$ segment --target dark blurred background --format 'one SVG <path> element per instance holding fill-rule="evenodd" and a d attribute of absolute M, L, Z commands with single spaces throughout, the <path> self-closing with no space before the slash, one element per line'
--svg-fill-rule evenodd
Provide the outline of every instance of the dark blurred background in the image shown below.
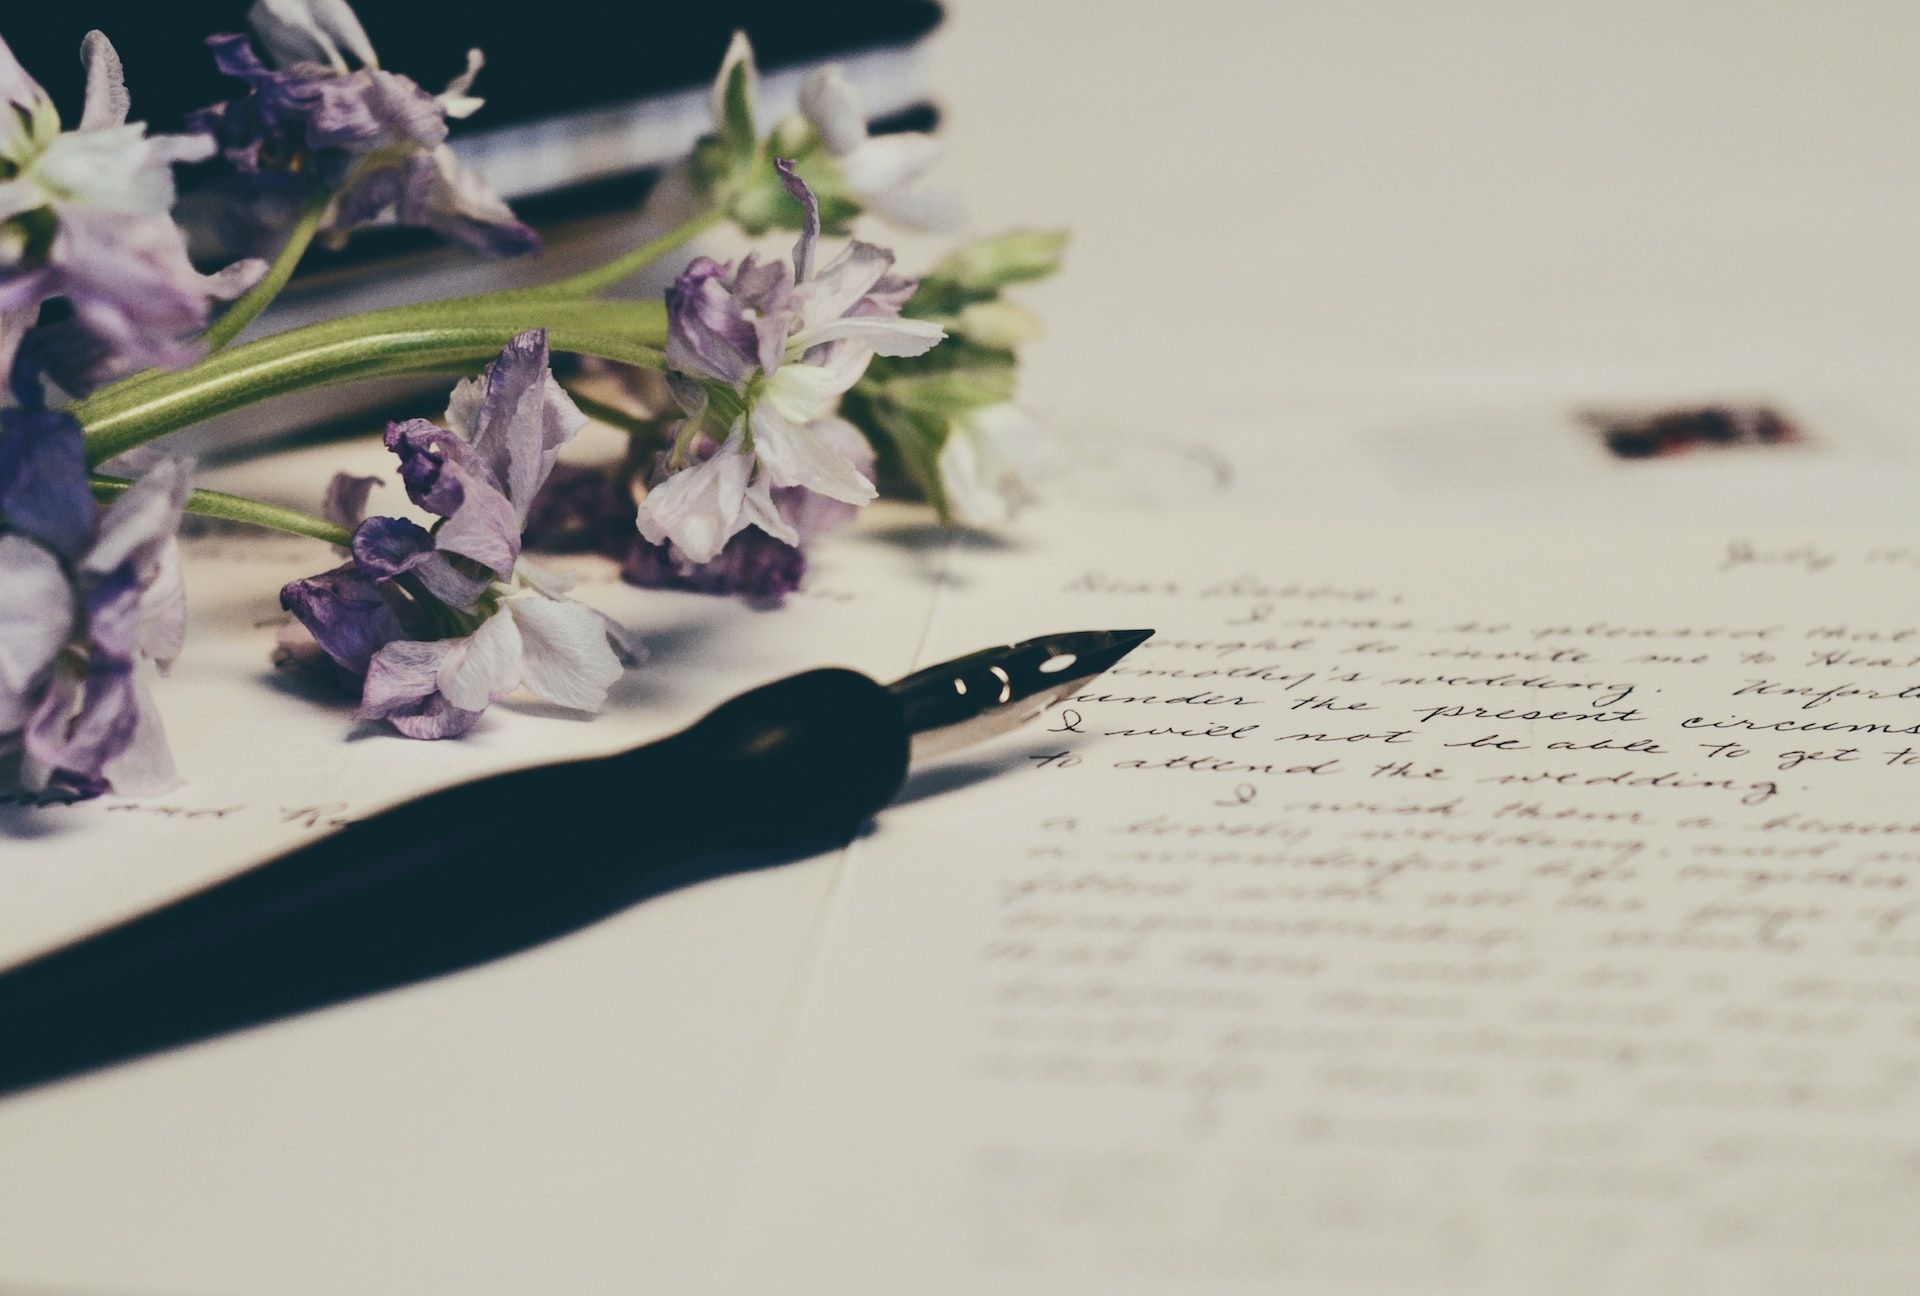
<path fill-rule="evenodd" d="M 383 66 L 408 74 L 435 93 L 463 69 L 466 49 L 481 47 L 488 63 L 476 90 L 488 100 L 485 127 L 615 105 L 705 83 L 717 67 L 733 30 L 747 30 L 764 68 L 805 64 L 861 50 L 911 44 L 938 24 L 941 7 L 932 0 L 862 0 L 824 5 L 753 3 L 737 0 L 687 5 L 577 4 L 567 21 L 554 21 L 554 6 L 479 0 L 385 0 L 356 6 Z M 78 50 L 84 32 L 97 26 L 113 41 L 125 64 L 135 119 L 166 130 L 190 109 L 230 96 L 234 83 L 216 74 L 203 41 L 208 33 L 246 30 L 247 0 L 115 0 L 103 4 L 6 4 L 0 31 L 26 68 L 49 90 L 70 122 L 76 115 L 82 84 Z"/>

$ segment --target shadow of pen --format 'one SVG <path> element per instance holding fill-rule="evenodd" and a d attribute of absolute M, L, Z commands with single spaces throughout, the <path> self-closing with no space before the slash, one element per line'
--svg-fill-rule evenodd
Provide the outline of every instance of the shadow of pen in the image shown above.
<path fill-rule="evenodd" d="M 420 942 L 428 948 L 414 966 L 386 966 L 376 975 L 321 980 L 292 989 L 267 979 L 254 988 L 226 983 L 204 997 L 209 1009 L 198 1012 L 194 983 L 172 979 L 157 991 L 138 979 L 95 977 L 76 986 L 55 976 L 17 991 L 19 969 L 0 971 L 0 1100 L 57 1082 L 395 989 L 459 975 L 580 933 L 647 901 L 711 881 L 775 868 L 844 849 L 874 829 L 869 818 L 855 827 L 797 835 L 775 846 L 737 846 L 690 852 L 659 868 L 594 870 L 522 898 L 509 920 L 498 918 L 495 905 L 455 895 L 446 897 L 445 922 L 487 921 L 491 930 L 468 942 L 470 954 L 450 953 L 423 932 Z M 914 773 L 895 803 L 924 801 L 1007 772 L 1017 761 L 945 763 Z M 604 840 L 576 842 L 576 850 L 601 852 L 637 849 L 637 845 Z M 298 961 L 305 966 L 325 954 L 317 948 Z M 495 849 L 514 849 L 516 844 L 502 840 Z"/>
<path fill-rule="evenodd" d="M 843 844 L 898 793 L 907 778 L 908 738 L 901 707 L 885 687 L 856 672 L 831 668 L 804 672 L 736 696 L 681 732 L 612 756 L 525 768 L 453 786 L 401 803 L 171 903 L 0 972 L 0 1096 L 141 1056 L 489 963 L 567 935 L 653 896 L 723 873 L 770 866 Z"/>

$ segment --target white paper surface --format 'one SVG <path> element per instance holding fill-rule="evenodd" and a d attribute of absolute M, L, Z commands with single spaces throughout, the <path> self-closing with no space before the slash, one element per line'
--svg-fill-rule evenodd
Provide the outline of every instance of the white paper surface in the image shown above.
<path fill-rule="evenodd" d="M 0 1289 L 172 1293 L 687 1290 L 713 1258 L 712 1235 L 739 1159 L 740 1121 L 782 1039 L 782 1021 L 836 858 L 831 855 L 663 895 L 556 945 L 467 973 L 0 1102 Z M 579 596 L 633 625 L 652 658 L 615 688 L 606 713 L 589 719 L 539 705 L 497 704 L 468 739 L 434 744 L 354 731 L 350 698 L 322 699 L 270 667 L 280 583 L 339 561 L 318 542 L 241 533 L 187 546 L 192 621 L 186 652 L 156 691 L 186 785 L 148 802 L 112 798 L 65 808 L 0 807 L 0 960 L 8 961 L 256 862 L 329 825 L 447 782 L 541 760 L 615 750 L 671 731 L 737 691 L 812 665 L 846 664 L 887 679 L 908 670 L 930 607 L 929 555 L 915 545 L 850 538 L 820 555 L 807 592 L 776 613 L 751 610 L 736 601 L 628 588 L 591 557 L 548 564 L 583 575 Z M 392 458 L 372 444 L 326 447 L 207 477 L 206 481 L 306 504 L 335 468 L 386 471 Z M 585 842 L 554 822 L 556 850 L 642 851 L 651 825 L 676 810 L 633 788 L 628 836 Z M 541 806 L 501 806 L 500 814 L 542 814 Z"/>
<path fill-rule="evenodd" d="M 1633 488 L 1602 491 L 1577 475 L 1511 490 L 1497 475 L 1413 501 L 1352 432 L 1504 415 L 1518 404 L 1673 394 L 1835 395 L 1910 452 L 1920 288 L 1912 143 L 1920 86 L 1909 65 L 1920 9 L 1891 5 L 1611 4 L 1607 6 L 1111 4 L 1091 26 L 1084 5 L 966 0 L 933 47 L 951 182 L 966 193 L 982 229 L 1055 222 L 1076 231 L 1066 276 L 1023 292 L 1051 329 L 1027 360 L 1023 397 L 1087 446 L 1094 506 L 1173 502 L 1289 516 L 1393 508 L 1482 519 L 1583 516 L 1604 537 L 1685 517 L 1902 527 L 1912 494 L 1905 471 L 1705 455 L 1633 476 Z M 791 1027 L 782 1007 L 806 958 L 834 862 L 825 859 L 664 897 L 567 944 L 488 971 L 0 1106 L 0 1290 L 120 1293 L 700 1292 L 723 1250 L 755 1263 L 804 1248 L 766 1220 L 797 1144 L 755 1117 Z M 95 857 L 72 858 L 41 838 L 46 878 L 14 865 L 15 839 L 0 840 L 0 874 L 23 905 L 9 950 L 241 861 L 173 855 L 159 844 L 222 840 L 141 817 Z M 669 669 L 622 702 L 678 723 L 729 688 L 812 663 L 794 617 L 609 589 L 647 621 L 715 620 L 716 671 Z M 822 1185 L 858 1181 L 855 1209 L 903 1192 L 947 1215 L 957 1232 L 906 1291 L 937 1290 L 937 1264 L 976 1260 L 961 1203 L 940 1194 L 960 1163 L 929 1159 L 914 1191 L 838 1144 L 821 1153 Z M 248 715 L 279 713 L 260 683 L 262 636 L 223 650 L 199 632 L 179 670 L 183 690 L 240 673 Z M 877 636 L 920 626 L 918 605 L 832 629 L 832 658 L 888 670 Z M 545 733 L 590 746 L 653 723 L 612 717 L 587 725 L 504 712 L 478 740 Z M 319 735 L 300 785 L 371 766 L 304 702 L 293 708 Z M 492 761 L 437 749 L 397 775 L 392 795 Z M 249 634 L 277 572 L 227 608 L 196 590 L 200 614 Z M 887 547 L 874 555 L 891 597 L 911 600 L 927 563 Z M 749 1224 L 727 1232 L 724 1208 L 749 1162 L 764 1178 Z M 917 1033 L 842 1064 L 848 1086 L 922 1046 Z M 915 1122 L 957 1124 L 960 1116 L 879 1110 L 874 1122 L 930 1147 Z M 972 789 L 918 804 L 985 806 L 964 831 L 992 828 L 1001 804 Z M 1773 1288 L 1824 1292 L 1853 1280 L 1839 1261 L 1809 1282 L 1783 1270 Z M 787 1110 L 822 1084 L 813 1049 L 781 1090 Z M 822 551 L 823 575 L 867 562 L 845 542 Z M 1140 1185 L 1159 1164 L 1118 1162 L 1101 1181 Z M 1808 1216 L 1833 1231 L 1858 1214 L 1824 1207 Z M 331 458 L 285 496 L 308 503 Z M 183 758 L 215 745 L 174 725 Z M 811 996 L 816 1014 L 835 1002 L 831 972 Z M 932 249 L 906 239 L 902 264 L 924 264 Z M 898 812 L 859 856 L 869 869 Z M 1175 556 L 1184 537 L 1142 530 Z M 790 1272 L 764 1290 L 805 1290 Z"/>
<path fill-rule="evenodd" d="M 1157 626 L 1157 638 L 1033 731 L 948 771 L 946 791 L 898 809 L 852 854 L 726 1266 L 728 1293 L 1424 1293 L 1909 1291 L 1920 1264 L 1910 1220 L 1920 1204 L 1919 952 L 1912 865 L 1920 856 L 1920 633 L 1907 601 L 1920 549 L 1897 541 L 1776 542 L 1726 531 L 1464 530 L 1420 521 L 1347 528 L 1169 514 L 1150 525 L 1057 516 L 1005 550 L 953 550 L 928 656 L 1045 625 Z"/>

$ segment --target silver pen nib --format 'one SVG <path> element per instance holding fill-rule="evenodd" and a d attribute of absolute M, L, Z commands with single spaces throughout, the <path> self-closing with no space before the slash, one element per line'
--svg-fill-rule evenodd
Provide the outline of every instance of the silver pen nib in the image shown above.
<path fill-rule="evenodd" d="M 912 737 L 911 758 L 916 761 L 953 751 L 1018 728 L 1102 673 L 1153 635 L 1153 630 L 1070 631 L 977 652 L 912 673 L 887 687 L 902 704 Z"/>

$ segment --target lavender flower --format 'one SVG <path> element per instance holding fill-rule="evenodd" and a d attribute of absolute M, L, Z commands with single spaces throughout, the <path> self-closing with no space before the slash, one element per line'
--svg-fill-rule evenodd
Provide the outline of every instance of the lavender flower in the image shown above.
<path fill-rule="evenodd" d="M 466 69 L 439 95 L 431 95 L 410 78 L 381 68 L 367 36 L 345 0 L 256 0 L 248 19 L 273 64 L 264 63 L 244 34 L 222 34 L 209 39 L 218 69 L 248 86 L 240 99 L 198 111 L 189 124 L 217 140 L 218 149 L 241 176 L 255 223 L 269 227 L 301 206 L 313 186 L 333 194 L 320 228 L 327 241 L 339 243 L 355 228 L 382 221 L 428 228 L 475 250 L 498 255 L 520 254 L 537 248 L 538 236 L 515 217 L 479 176 L 461 167 L 447 144 L 448 120 L 468 117 L 483 104 L 469 92 L 483 61 L 479 50 L 469 50 Z"/>
<path fill-rule="evenodd" d="M 791 545 L 801 538 L 775 505 L 774 489 L 799 487 L 857 508 L 875 497 L 873 481 L 859 469 L 844 432 L 829 425 L 840 395 L 854 385 L 875 355 L 902 357 L 923 354 L 946 335 L 938 325 L 899 316 L 914 285 L 891 275 L 892 253 L 858 241 L 817 272 L 813 264 L 819 233 L 818 208 L 811 191 L 783 161 L 780 173 L 808 216 L 790 268 L 782 262 L 760 263 L 753 254 L 734 266 L 696 259 L 669 290 L 668 365 L 681 377 L 675 389 L 689 415 L 662 478 L 643 499 L 637 519 L 641 533 L 654 544 L 670 543 L 694 564 L 712 560 L 732 536 L 750 525 Z M 718 448 L 694 463 L 689 447 L 709 427 Z"/>
<path fill-rule="evenodd" d="M 734 595 L 777 606 L 800 586 L 808 564 L 803 550 L 753 528 L 732 536 L 715 557 L 701 564 L 688 561 L 671 545 L 656 544 L 636 535 L 622 564 L 622 579 L 638 587 L 672 589 L 715 595 Z"/>
<path fill-rule="evenodd" d="M 768 495 L 776 527 L 750 526 L 735 533 L 710 559 L 694 561 L 677 545 L 628 532 L 630 543 L 622 565 L 622 578 L 637 586 L 683 589 L 706 594 L 737 595 L 777 605 L 798 588 L 808 566 L 801 547 L 852 522 L 858 507 L 800 485 L 770 488 Z M 872 448 L 858 430 L 841 418 L 823 418 L 810 425 L 809 431 L 871 483 L 877 474 Z M 703 435 L 692 452 L 696 459 L 709 459 L 720 449 Z"/>
<path fill-rule="evenodd" d="M 623 630 L 565 595 L 569 584 L 521 558 L 521 536 L 536 496 L 554 467 L 558 450 L 586 421 L 550 375 L 546 335 L 537 329 L 517 336 L 479 378 L 456 386 L 447 411 L 448 431 L 422 419 L 392 424 L 385 443 L 400 459 L 399 474 L 413 503 L 439 519 L 430 529 L 398 517 L 368 517 L 353 532 L 350 563 L 284 587 L 280 598 L 342 672 L 361 681 L 360 719 L 385 720 L 405 736 L 427 739 L 457 736 L 471 729 L 489 704 L 521 688 L 562 706 L 595 711 L 636 651 Z M 337 482 L 330 496 L 336 505 L 365 499 L 357 484 Z"/>
<path fill-rule="evenodd" d="M 160 719 L 135 668 L 143 657 L 166 667 L 177 656 L 185 633 L 185 600 L 174 536 L 189 487 L 187 468 L 177 461 L 163 461 L 102 512 L 89 494 L 80 428 L 66 413 L 30 408 L 0 410 L 0 751 L 18 754 L 20 782 L 30 790 L 61 798 L 89 797 L 110 790 L 133 796 L 163 791 L 177 782 Z"/>
<path fill-rule="evenodd" d="M 70 331 L 60 378 L 74 390 L 147 366 L 179 367 L 195 359 L 200 351 L 187 339 L 208 322 L 211 299 L 229 299 L 245 289 L 265 268 L 257 262 L 239 262 L 214 277 L 202 276 L 190 265 L 183 235 L 169 217 L 174 198 L 171 164 L 205 158 L 212 144 L 194 136 L 148 136 L 144 125 L 127 122 L 129 102 L 117 54 L 97 30 L 81 44 L 88 82 L 79 127 L 64 132 L 53 104 L 0 40 L 0 372 L 6 372 L 44 302 L 64 296 L 73 309 L 78 338 Z"/>

